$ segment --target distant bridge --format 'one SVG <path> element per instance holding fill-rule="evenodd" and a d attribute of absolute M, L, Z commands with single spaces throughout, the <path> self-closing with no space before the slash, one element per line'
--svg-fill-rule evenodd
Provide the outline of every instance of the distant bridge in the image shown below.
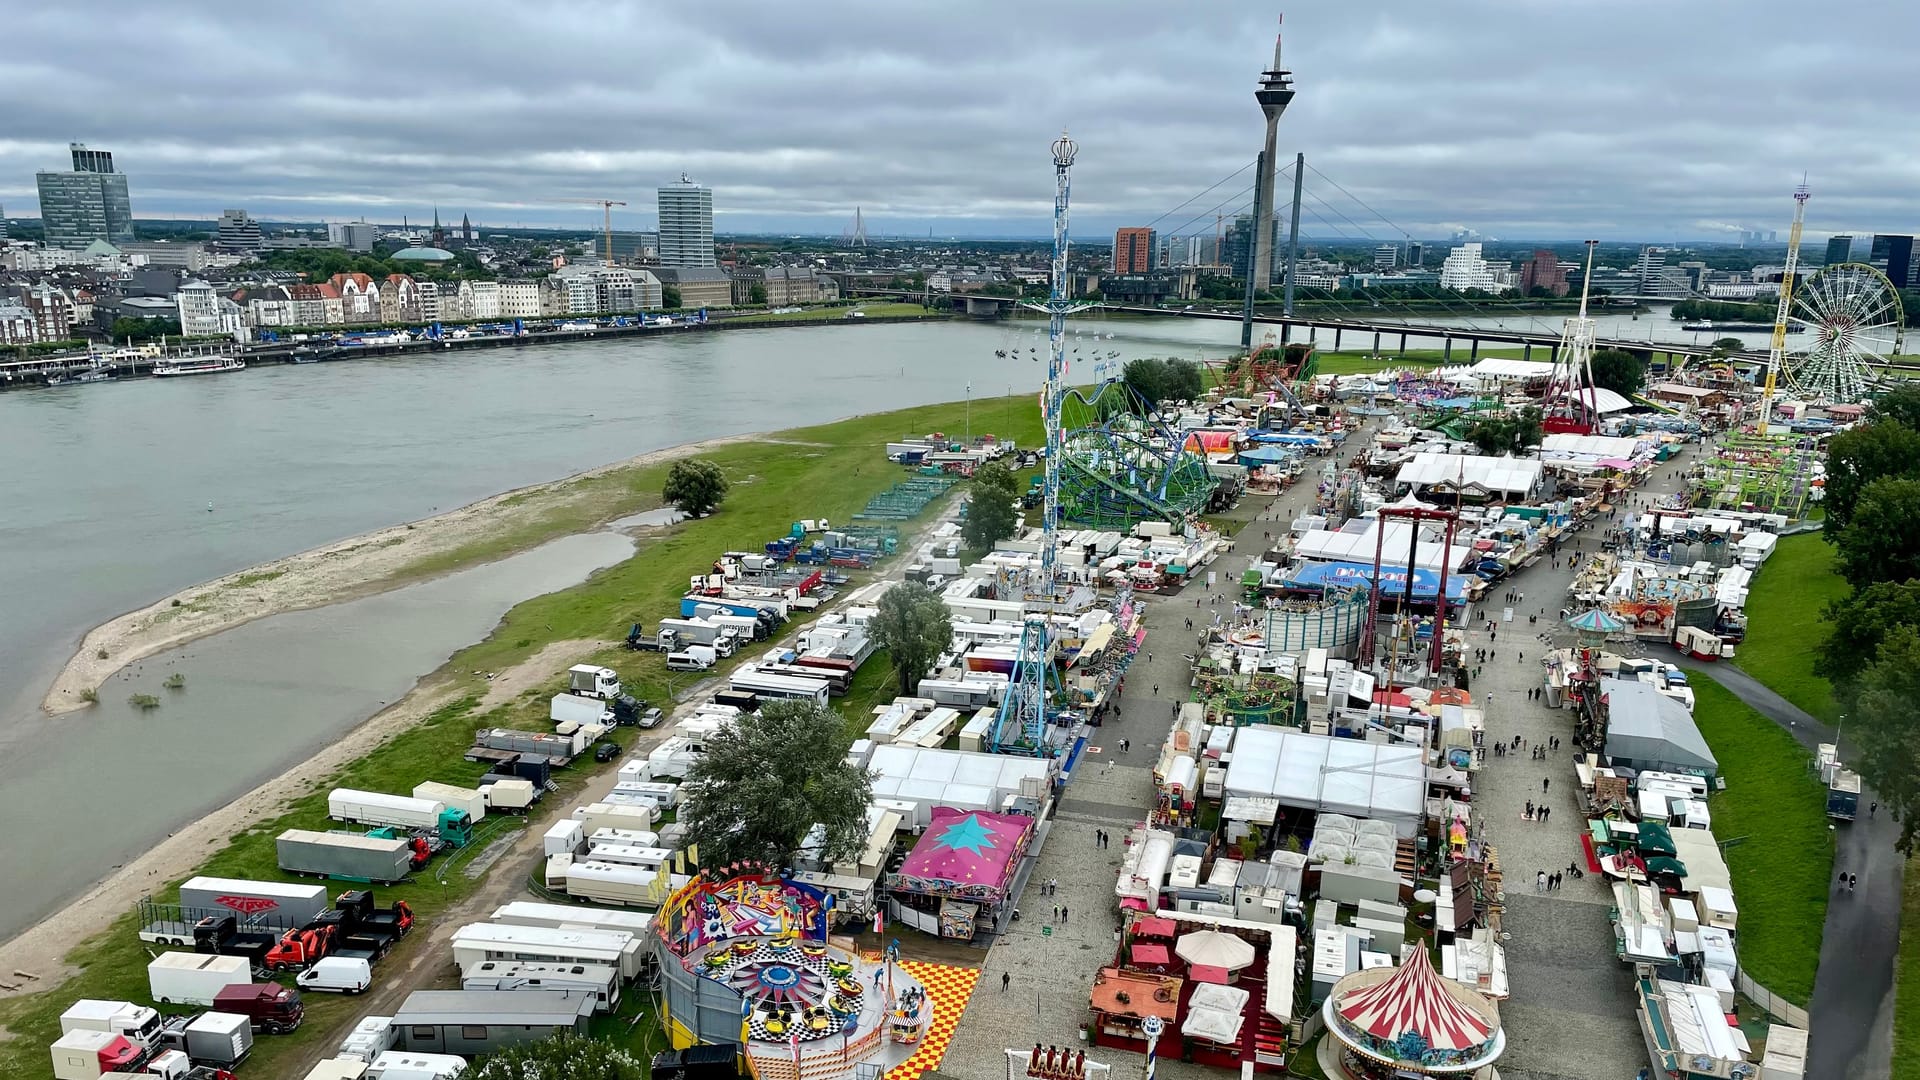
<path fill-rule="evenodd" d="M 1345 336 L 1354 336 L 1357 344 L 1370 338 L 1370 351 L 1377 355 L 1389 351 L 1405 354 L 1409 339 L 1438 339 L 1444 359 L 1454 361 L 1456 345 L 1461 348 L 1460 361 L 1475 361 L 1483 343 L 1504 346 L 1520 346 L 1524 359 L 1531 360 L 1535 347 L 1545 351 L 1544 361 L 1556 360 L 1561 339 L 1559 333 L 1432 324 L 1387 319 L 1373 320 L 1307 315 L 1288 316 L 1256 312 L 1253 322 L 1283 327 L 1283 336 L 1296 327 L 1310 333 L 1332 331 L 1334 352 L 1342 348 Z M 1624 350 L 1645 358 L 1664 357 L 1667 366 L 1714 355 L 1710 346 L 1603 338 L 1595 340 L 1595 348 Z M 1106 304 L 1100 310 L 1135 315 L 1241 322 L 1240 313 Z M 971 317 L 999 317 L 1009 313 L 1020 305 L 1019 299 L 958 292 L 950 298 Z M 925 293 L 855 286 L 850 293 L 924 300 Z M 1748 352 L 1735 357 L 1744 360 L 1765 360 L 1765 352 Z"/>

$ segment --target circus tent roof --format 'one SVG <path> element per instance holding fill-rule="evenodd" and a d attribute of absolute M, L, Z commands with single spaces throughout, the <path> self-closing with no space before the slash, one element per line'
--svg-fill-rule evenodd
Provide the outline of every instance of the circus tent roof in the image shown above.
<path fill-rule="evenodd" d="M 1027 816 L 964 811 L 948 807 L 935 807 L 931 823 L 899 871 L 900 884 L 917 891 L 970 894 L 978 890 L 991 890 L 994 895 L 1005 885 L 1021 854 L 1034 819 Z"/>
<path fill-rule="evenodd" d="M 1415 947 L 1393 976 L 1344 994 L 1335 1004 L 1335 1011 L 1347 1022 L 1380 1040 L 1396 1040 L 1409 1031 L 1418 1033 L 1430 1047 L 1440 1050 L 1468 1050 L 1485 1044 L 1494 1034 L 1494 1027 L 1485 1016 L 1461 1003 L 1440 975 L 1434 971 L 1425 947 Z"/>

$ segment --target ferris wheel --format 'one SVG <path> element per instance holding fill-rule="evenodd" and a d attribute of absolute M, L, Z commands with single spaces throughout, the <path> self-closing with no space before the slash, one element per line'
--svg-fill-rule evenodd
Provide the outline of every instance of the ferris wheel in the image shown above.
<path fill-rule="evenodd" d="M 1888 362 L 1897 352 L 1905 319 L 1898 292 L 1881 271 L 1861 263 L 1842 263 L 1823 268 L 1797 289 L 1789 324 L 1810 339 L 1805 349 L 1790 356 L 1786 374 L 1796 390 L 1807 398 L 1837 403 L 1863 402 L 1887 374 Z"/>

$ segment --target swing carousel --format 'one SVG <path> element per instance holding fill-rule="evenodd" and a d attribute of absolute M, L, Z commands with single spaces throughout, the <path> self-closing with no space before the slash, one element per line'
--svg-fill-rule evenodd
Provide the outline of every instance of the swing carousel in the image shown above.
<path fill-rule="evenodd" d="M 851 1074 L 860 1063 L 901 1056 L 925 1034 L 932 1012 L 923 987 L 897 963 L 897 948 L 866 957 L 826 941 L 832 898 L 820 890 L 777 874 L 735 868 L 727 878 L 705 872 L 671 895 L 653 924 L 663 955 L 667 1027 L 676 1049 L 696 1044 L 741 1043 L 762 1075 L 801 1072 L 811 1080 Z"/>

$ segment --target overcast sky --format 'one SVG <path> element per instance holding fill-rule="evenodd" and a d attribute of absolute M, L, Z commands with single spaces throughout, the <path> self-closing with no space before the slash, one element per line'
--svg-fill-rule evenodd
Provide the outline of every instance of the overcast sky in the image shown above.
<path fill-rule="evenodd" d="M 1271 57 L 1277 6 L 1215 0 L 970 0 L 966 3 L 705 0 L 671 3 L 407 2 L 362 9 L 331 5 L 152 0 L 98 16 L 48 4 L 11 6 L 0 51 L 0 203 L 11 217 L 37 213 L 33 172 L 66 167 L 69 140 L 113 151 L 139 217 L 209 217 L 232 205 L 271 220 L 446 218 L 482 224 L 598 225 L 600 212 L 572 200 L 627 199 L 615 227 L 652 227 L 654 188 L 686 172 L 714 188 L 718 231 L 844 232 L 861 206 L 871 234 L 1043 235 L 1051 226 L 1049 142 L 1064 125 L 1082 145 L 1073 184 L 1076 237 L 1154 221 L 1164 232 L 1212 232 L 1215 213 L 1245 208 L 1252 170 L 1175 209 L 1252 160 L 1263 133 L 1252 91 Z M 1793 185 L 1809 174 L 1808 233 L 1920 230 L 1911 53 L 1920 12 L 1914 0 L 1651 2 L 1313 1 L 1287 13 L 1285 58 L 1299 93 L 1280 125 L 1280 156 L 1308 155 L 1306 236 L 1442 237 L 1459 227 L 1502 238 L 1716 239 L 1750 228 L 1788 230 Z"/>

